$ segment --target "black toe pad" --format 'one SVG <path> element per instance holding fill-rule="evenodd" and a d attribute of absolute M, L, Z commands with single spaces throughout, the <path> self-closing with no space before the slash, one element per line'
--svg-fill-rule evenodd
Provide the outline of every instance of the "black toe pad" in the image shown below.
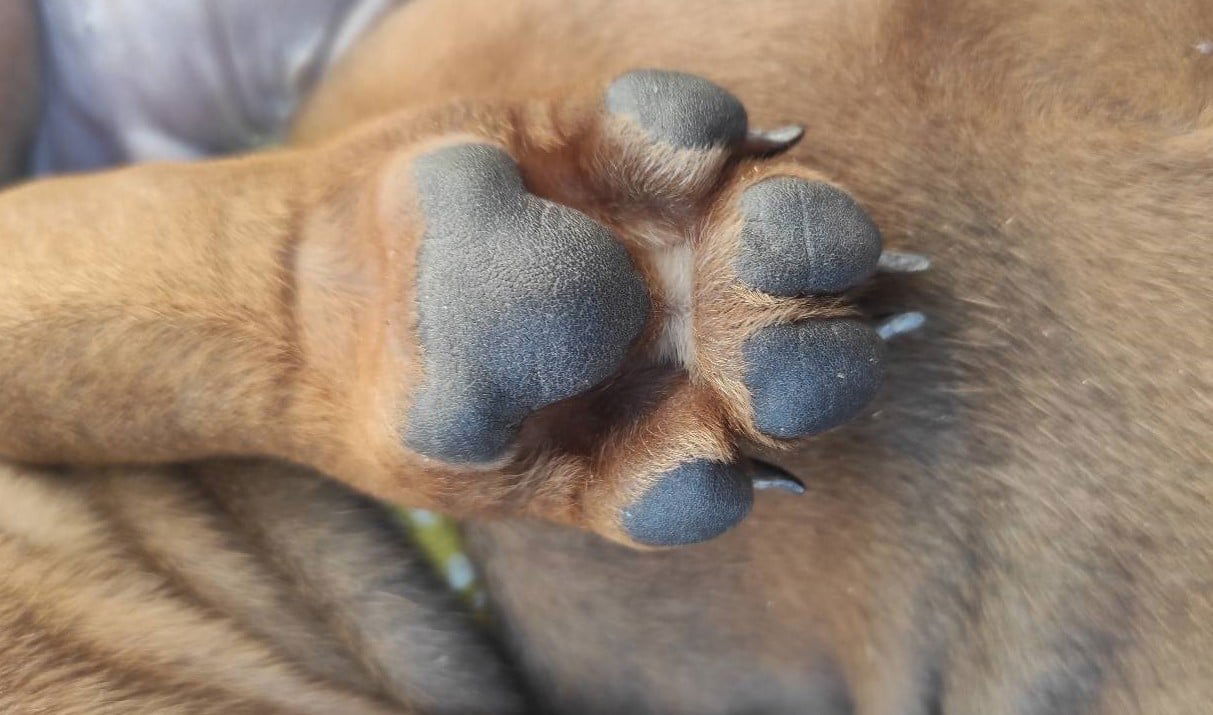
<path fill-rule="evenodd" d="M 753 492 L 750 479 L 733 465 L 699 458 L 663 473 L 644 495 L 623 513 L 623 525 L 629 535 L 638 542 L 654 546 L 676 546 L 704 541 L 719 535 L 741 521 L 752 506 Z"/>
<path fill-rule="evenodd" d="M 827 320 L 779 325 L 763 329 L 747 341 L 743 347 L 745 366 L 745 383 L 751 394 L 755 425 L 763 434 L 782 439 L 793 439 L 821 432 L 841 424 L 856 415 L 874 396 L 882 381 L 884 345 L 878 335 L 866 324 L 853 320 Z"/>
<path fill-rule="evenodd" d="M 872 221 L 850 196 L 829 184 L 782 176 L 764 180 L 745 190 L 740 201 L 744 222 L 734 268 L 740 280 L 755 289 L 782 296 L 841 292 L 859 284 L 875 272 L 881 251 L 881 236 Z"/>
<path fill-rule="evenodd" d="M 706 148 L 737 143 L 745 138 L 747 126 L 746 111 L 738 99 L 724 89 L 701 77 L 684 73 L 656 70 L 637 70 L 621 76 L 612 83 L 606 92 L 606 107 L 612 113 L 628 117 L 637 123 L 655 140 L 681 148 Z"/>

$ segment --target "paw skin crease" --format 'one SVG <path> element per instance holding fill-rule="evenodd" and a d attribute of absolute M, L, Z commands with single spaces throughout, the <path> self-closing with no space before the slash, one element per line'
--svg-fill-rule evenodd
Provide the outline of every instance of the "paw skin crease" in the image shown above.
<path fill-rule="evenodd" d="M 412 166 L 425 226 L 418 257 L 417 300 L 419 337 L 423 354 L 424 376 L 415 393 L 403 437 L 408 447 L 423 455 L 452 463 L 487 463 L 505 454 L 521 420 L 537 409 L 585 391 L 614 372 L 645 325 L 649 309 L 648 292 L 626 251 L 615 241 L 609 231 L 577 211 L 527 193 L 515 162 L 500 148 L 482 144 L 464 144 L 439 149 L 416 158 Z"/>
<path fill-rule="evenodd" d="M 737 144 L 745 138 L 748 122 L 746 110 L 739 100 L 726 90 L 701 77 L 678 72 L 646 69 L 629 72 L 614 80 L 607 90 L 605 101 L 607 110 L 613 114 L 629 118 L 644 130 L 652 140 L 680 148 L 704 149 Z"/>

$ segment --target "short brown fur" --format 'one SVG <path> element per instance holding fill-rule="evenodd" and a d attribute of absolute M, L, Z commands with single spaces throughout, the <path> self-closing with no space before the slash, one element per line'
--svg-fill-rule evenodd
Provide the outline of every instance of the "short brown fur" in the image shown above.
<path fill-rule="evenodd" d="M 880 285 L 862 301 L 870 313 L 909 301 L 932 316 L 928 333 L 895 352 L 887 391 L 872 414 L 780 459 L 812 485 L 805 500 L 761 499 L 752 520 L 717 542 L 679 552 L 641 554 L 566 530 L 522 524 L 477 528 L 477 542 L 518 661 L 551 704 L 577 712 L 850 709 L 860 712 L 1202 712 L 1213 697 L 1213 604 L 1206 594 L 1213 553 L 1208 415 L 1213 404 L 1211 254 L 1213 57 L 1200 48 L 1213 36 L 1213 8 L 1182 0 L 1123 3 L 879 0 L 824 2 L 676 3 L 447 0 L 411 4 L 390 17 L 323 86 L 300 119 L 296 149 L 208 165 L 155 167 L 31 185 L 0 195 L 0 235 L 7 251 L 0 295 L 0 452 L 24 461 L 171 461 L 220 455 L 267 454 L 302 461 L 379 496 L 471 513 L 527 510 L 610 533 L 605 513 L 619 495 L 580 492 L 582 468 L 544 463 L 470 485 L 467 476 L 399 457 L 388 426 L 416 372 L 386 345 L 378 317 L 408 304 L 407 258 L 394 258 L 382 230 L 416 225 L 407 208 L 383 216 L 376 187 L 393 186 L 392 161 L 441 128 L 492 139 L 516 151 L 551 139 L 543 119 L 509 107 L 577 105 L 591 88 L 634 66 L 697 71 L 736 92 L 759 126 L 802 120 L 810 133 L 790 157 L 856 194 L 893 245 L 932 254 L 936 269 L 922 282 Z M 69 712 L 100 690 L 92 669 L 110 667 L 105 677 L 203 713 L 225 698 L 258 698 L 289 711 L 303 691 L 330 698 L 392 697 L 366 673 L 302 691 L 297 670 L 251 667 L 246 691 L 192 692 L 166 670 L 112 672 L 127 660 L 80 659 L 55 693 Z M 0 522 L 9 549 L 23 514 L 59 514 L 83 486 L 28 467 L 11 467 L 0 488 L 66 489 Z M 11 555 L 10 604 L 37 593 L 58 594 L 23 615 L 74 608 L 80 588 L 17 579 L 52 562 Z M 568 195 L 566 156 L 523 164 L 535 190 L 607 219 L 589 194 Z M 44 625 L 21 615 L 0 647 L 37 642 L 62 656 Z M 745 423 L 743 400 L 714 401 L 703 424 Z M 116 579 L 140 577 L 119 558 L 89 547 L 87 560 Z M 62 672 L 4 661 L 0 685 Z M 120 648 L 134 623 L 115 617 L 110 645 Z M 685 445 L 714 441 L 718 432 L 675 431 Z M 350 673 L 358 646 L 324 667 Z M 220 641 L 198 630 L 186 635 L 202 648 Z M 333 244 L 353 226 L 367 242 Z M 629 463 L 626 445 L 602 474 Z M 80 633 L 77 621 L 57 621 L 59 632 Z"/>

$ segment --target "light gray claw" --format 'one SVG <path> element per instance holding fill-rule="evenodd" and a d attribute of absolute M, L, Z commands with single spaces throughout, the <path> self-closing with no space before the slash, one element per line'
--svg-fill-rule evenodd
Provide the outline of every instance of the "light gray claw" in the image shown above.
<path fill-rule="evenodd" d="M 877 265 L 877 271 L 884 273 L 915 273 L 927 270 L 931 265 L 930 259 L 924 255 L 914 253 L 888 250 L 884 250 L 880 256 Z"/>
<path fill-rule="evenodd" d="M 802 495 L 806 489 L 804 484 L 796 477 L 779 466 L 760 460 L 752 458 L 748 460 L 747 471 L 750 476 L 753 488 L 757 490 L 779 490 Z"/>
<path fill-rule="evenodd" d="M 882 340 L 889 341 L 897 337 L 914 331 L 922 327 L 926 321 L 925 315 L 917 311 L 911 311 L 892 315 L 876 325 L 875 330 Z"/>
<path fill-rule="evenodd" d="M 804 127 L 799 125 L 789 125 L 770 130 L 760 130 L 752 129 L 748 131 L 744 144 L 744 151 L 748 154 L 762 156 L 771 156 L 784 152 L 796 144 L 804 136 Z"/>

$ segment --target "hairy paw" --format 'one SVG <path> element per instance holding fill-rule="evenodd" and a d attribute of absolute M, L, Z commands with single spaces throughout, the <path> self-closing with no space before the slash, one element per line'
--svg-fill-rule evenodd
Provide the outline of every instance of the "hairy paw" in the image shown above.
<path fill-rule="evenodd" d="M 778 447 L 841 425 L 858 415 L 877 393 L 884 373 L 885 339 L 921 324 L 921 316 L 907 313 L 874 327 L 849 302 L 849 294 L 880 271 L 921 271 L 928 263 L 916 255 L 882 252 L 881 236 L 871 218 L 846 191 L 801 165 L 770 160 L 800 140 L 796 126 L 761 132 L 749 127 L 745 107 L 731 93 L 699 76 L 641 69 L 612 80 L 585 96 L 515 107 L 466 107 L 429 120 L 425 131 L 400 148 L 381 184 L 389 187 L 375 230 L 402 277 L 383 357 L 374 390 L 391 396 L 382 412 L 391 439 L 367 436 L 366 444 L 390 443 L 372 462 L 387 465 L 394 476 L 377 492 L 458 513 L 525 512 L 583 526 L 625 543 L 652 546 L 687 544 L 717 536 L 746 517 L 756 487 L 804 491 L 799 482 L 776 467 L 741 456 L 739 442 Z"/>

